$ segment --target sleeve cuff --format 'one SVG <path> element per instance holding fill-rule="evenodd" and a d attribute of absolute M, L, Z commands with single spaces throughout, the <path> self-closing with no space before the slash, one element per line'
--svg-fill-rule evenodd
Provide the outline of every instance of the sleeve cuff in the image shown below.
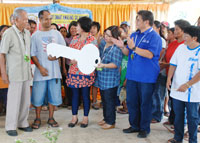
<path fill-rule="evenodd" d="M 170 63 L 170 65 L 174 66 L 178 66 L 177 65 Z"/>

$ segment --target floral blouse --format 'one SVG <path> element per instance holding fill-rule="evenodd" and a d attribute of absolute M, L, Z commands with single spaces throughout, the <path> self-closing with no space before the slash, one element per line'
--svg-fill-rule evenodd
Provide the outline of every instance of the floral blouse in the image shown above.
<path fill-rule="evenodd" d="M 84 74 L 80 71 L 79 70 L 77 66 L 77 64 L 74 64 L 70 66 L 66 81 L 67 85 L 72 88 L 73 88 L 90 87 L 94 82 L 95 78 L 95 74 L 94 72 L 89 75 L 86 75 Z M 76 49 L 81 50 L 84 45 L 89 44 L 93 44 L 97 46 L 97 41 L 94 36 L 93 36 L 89 33 L 85 41 L 80 41 L 80 36 L 75 36 L 71 42 L 69 46 L 70 47 Z"/>

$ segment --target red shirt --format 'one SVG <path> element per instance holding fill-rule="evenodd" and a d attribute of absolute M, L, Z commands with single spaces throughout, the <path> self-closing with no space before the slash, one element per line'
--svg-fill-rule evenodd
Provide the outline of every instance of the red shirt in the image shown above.
<path fill-rule="evenodd" d="M 184 43 L 184 41 L 183 41 L 179 43 L 178 42 L 177 40 L 174 41 L 168 44 L 168 47 L 166 51 L 165 58 L 165 59 L 167 63 L 170 63 L 170 60 L 178 46 Z M 169 67 L 166 68 L 167 76 L 168 74 Z"/>

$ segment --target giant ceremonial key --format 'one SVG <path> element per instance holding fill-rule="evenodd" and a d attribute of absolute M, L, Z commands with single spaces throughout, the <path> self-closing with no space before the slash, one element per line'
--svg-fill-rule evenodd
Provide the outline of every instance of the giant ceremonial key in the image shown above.
<path fill-rule="evenodd" d="M 80 50 L 79 50 L 72 48 L 61 45 L 55 43 L 51 43 L 47 45 L 47 53 L 48 57 L 50 54 L 53 58 L 55 56 L 56 58 L 63 57 L 71 60 L 75 60 L 77 61 L 77 65 L 80 71 L 85 74 L 89 74 L 93 72 L 100 62 L 99 50 L 98 49 L 94 44 L 87 44 Z"/>

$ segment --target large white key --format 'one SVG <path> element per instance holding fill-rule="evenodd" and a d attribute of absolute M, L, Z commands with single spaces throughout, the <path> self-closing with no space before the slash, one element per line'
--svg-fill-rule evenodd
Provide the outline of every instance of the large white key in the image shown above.
<path fill-rule="evenodd" d="M 47 53 L 48 57 L 50 54 L 53 58 L 55 56 L 56 58 L 63 57 L 68 59 L 75 60 L 77 61 L 77 65 L 80 71 L 85 74 L 89 74 L 92 73 L 100 62 L 99 49 L 93 44 L 88 44 L 84 46 L 81 50 L 79 50 L 72 48 L 61 45 L 55 43 L 51 43 L 47 45 Z"/>

